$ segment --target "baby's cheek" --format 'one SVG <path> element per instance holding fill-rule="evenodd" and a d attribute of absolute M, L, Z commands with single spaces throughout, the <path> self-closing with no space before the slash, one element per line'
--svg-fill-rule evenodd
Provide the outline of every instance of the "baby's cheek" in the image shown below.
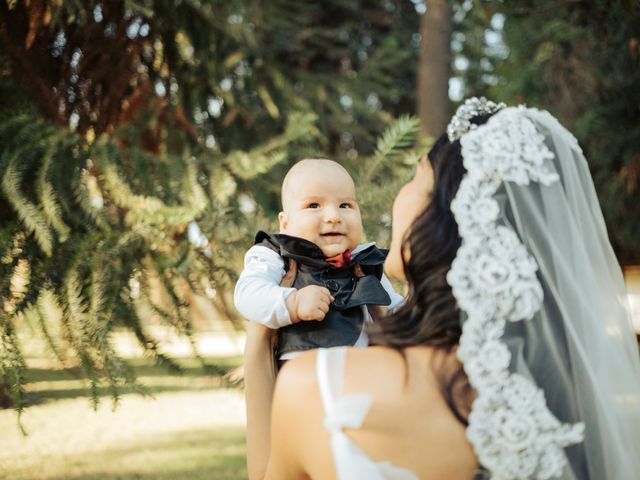
<path fill-rule="evenodd" d="M 359 245 L 362 241 L 363 231 L 363 226 L 360 218 L 358 218 L 358 220 L 354 222 L 353 223 L 352 232 L 350 232 L 350 236 L 355 244 L 355 246 Z"/>

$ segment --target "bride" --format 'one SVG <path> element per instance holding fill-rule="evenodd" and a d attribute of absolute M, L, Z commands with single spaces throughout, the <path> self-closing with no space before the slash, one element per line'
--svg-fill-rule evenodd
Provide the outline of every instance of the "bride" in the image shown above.
<path fill-rule="evenodd" d="M 640 476 L 640 364 L 626 304 L 622 276 L 611 247 L 586 162 L 574 137 L 546 112 L 520 107 L 512 108 L 474 97 L 460 106 L 444 134 L 418 166 L 414 178 L 400 190 L 394 204 L 392 246 L 384 269 L 390 275 L 408 282 L 409 292 L 404 306 L 369 328 L 369 349 L 340 348 L 315 350 L 285 365 L 273 390 L 270 331 L 250 321 L 245 357 L 247 412 L 247 453 L 250 479 L 470 479 L 476 477 L 507 479 L 631 480 Z"/>

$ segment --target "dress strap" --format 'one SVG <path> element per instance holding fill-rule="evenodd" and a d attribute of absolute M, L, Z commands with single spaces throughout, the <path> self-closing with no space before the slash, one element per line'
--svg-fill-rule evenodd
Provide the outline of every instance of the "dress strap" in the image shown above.
<path fill-rule="evenodd" d="M 396 467 L 388 462 L 375 462 L 350 439 L 343 429 L 357 429 L 361 427 L 373 402 L 373 397 L 368 394 L 352 394 L 342 395 L 346 354 L 346 347 L 335 347 L 330 349 L 318 349 L 316 363 L 318 383 L 325 412 L 324 426 L 331 435 L 331 447 L 336 469 L 336 477 L 340 480 L 364 479 L 371 480 L 418 480 L 418 477 L 408 470 Z"/>
<path fill-rule="evenodd" d="M 327 430 L 333 433 L 341 432 L 343 428 L 360 428 L 369 410 L 373 400 L 372 396 L 368 394 L 358 394 L 342 395 L 346 354 L 346 347 L 336 347 L 329 349 L 319 349 L 317 359 L 317 377 L 325 413 L 324 425 Z"/>
<path fill-rule="evenodd" d="M 326 349 L 322 348 L 317 350 L 317 359 L 316 363 L 318 383 L 326 416 L 330 415 L 333 410 L 333 406 L 341 398 L 346 351 L 345 347 L 335 347 L 337 348 Z"/>

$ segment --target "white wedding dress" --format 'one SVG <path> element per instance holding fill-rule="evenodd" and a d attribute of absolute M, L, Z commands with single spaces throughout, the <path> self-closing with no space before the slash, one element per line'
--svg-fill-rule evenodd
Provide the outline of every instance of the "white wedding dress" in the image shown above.
<path fill-rule="evenodd" d="M 466 173 L 451 204 L 462 242 L 446 278 L 461 312 L 462 330 L 457 353 L 476 396 L 468 420 L 467 435 L 483 468 L 480 474 L 493 480 L 606 480 L 640 479 L 640 364 L 637 345 L 625 299 L 624 279 L 612 248 L 586 159 L 574 137 L 550 113 L 523 107 L 501 109 L 484 124 L 472 127 L 469 120 L 482 112 L 482 99 L 471 99 L 460 107 L 449 127 L 459 141 Z M 416 474 L 385 462 L 374 462 L 343 431 L 361 428 L 374 399 L 370 393 L 342 395 L 346 349 L 317 350 L 317 376 L 325 411 L 325 426 L 331 434 L 331 445 L 338 480 L 418 480 Z"/>
<path fill-rule="evenodd" d="M 335 463 L 337 480 L 365 479 L 370 480 L 418 480 L 418 476 L 406 469 L 397 467 L 388 462 L 374 462 L 344 433 L 343 428 L 356 429 L 361 427 L 370 409 L 373 399 L 370 394 L 356 394 L 342 395 L 342 389 L 346 351 L 346 347 L 338 347 L 329 349 L 319 349 L 317 356 L 317 377 L 325 414 L 324 425 L 331 435 L 331 447 Z"/>

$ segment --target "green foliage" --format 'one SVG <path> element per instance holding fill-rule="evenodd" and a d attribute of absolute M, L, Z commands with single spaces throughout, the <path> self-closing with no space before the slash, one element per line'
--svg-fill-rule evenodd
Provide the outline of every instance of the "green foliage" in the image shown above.
<path fill-rule="evenodd" d="M 367 171 L 368 178 L 371 178 L 377 174 L 380 167 L 383 162 L 389 164 L 397 162 L 407 148 L 411 148 L 415 145 L 419 127 L 419 121 L 416 117 L 402 116 L 377 140 L 376 149 Z"/>
<path fill-rule="evenodd" d="M 43 333 L 55 354 L 67 364 L 64 352 L 70 352 L 81 364 L 94 392 L 104 384 L 110 386 L 116 400 L 118 387 L 133 383 L 133 376 L 111 346 L 109 336 L 114 329 L 122 326 L 133 329 L 152 353 L 158 353 L 157 343 L 145 332 L 145 322 L 135 314 L 141 289 L 148 300 L 152 296 L 148 282 L 139 282 L 140 277 L 156 276 L 164 286 L 166 306 L 153 305 L 179 334 L 191 335 L 191 327 L 185 318 L 186 301 L 176 293 L 178 284 L 195 293 L 203 293 L 202 280 L 207 284 L 216 269 L 220 288 L 227 288 L 235 278 L 233 262 L 225 270 L 218 268 L 218 259 L 212 258 L 210 244 L 227 242 L 227 230 L 212 230 L 206 247 L 188 242 L 185 226 L 204 217 L 223 216 L 225 211 L 206 193 L 203 183 L 208 178 L 196 166 L 205 162 L 206 151 L 199 152 L 202 158 L 165 155 L 155 158 L 140 151 L 133 153 L 115 147 L 113 138 L 103 134 L 93 145 L 74 132 L 56 133 L 24 148 L 34 124 L 47 125 L 33 113 L 30 121 L 3 130 L 2 143 L 7 146 L 3 156 L 3 196 L 19 217 L 2 230 L 8 240 L 1 252 L 3 277 L 12 279 L 3 286 L 2 299 L 4 303 L 1 365 L 5 384 L 10 387 L 17 405 L 22 406 L 24 395 L 20 370 L 24 366 L 14 332 L 24 311 L 35 306 Z M 267 171 L 274 163 L 288 159 L 283 146 L 313 132 L 313 116 L 295 116 L 297 123 L 267 144 L 256 146 L 256 171 Z M 148 171 L 159 161 L 171 163 L 172 177 L 156 176 L 156 187 L 163 184 L 164 196 L 144 192 L 120 172 L 129 171 L 134 179 Z M 233 173 L 237 155 L 251 157 L 252 152 L 237 152 L 218 158 L 218 167 Z M 252 228 L 235 217 L 236 226 L 248 237 Z M 56 339 L 47 326 L 58 322 L 62 336 Z M 230 172 L 232 181 L 240 182 L 253 176 L 244 171 L 241 177 Z M 159 356 L 158 361 L 171 362 Z"/>
<path fill-rule="evenodd" d="M 634 220 L 640 217 L 640 102 L 640 4 L 624 0 L 583 2 L 571 1 L 546 2 L 535 0 L 512 2 L 487 0 L 475 3 L 474 8 L 461 16 L 466 25 L 461 38 L 460 55 L 467 57 L 470 65 L 467 70 L 457 72 L 465 82 L 464 95 L 484 94 L 509 104 L 523 103 L 548 110 L 576 135 L 589 162 L 614 248 L 622 264 L 640 263 L 640 223 Z M 474 65 L 484 65 L 480 77 Z"/>
<path fill-rule="evenodd" d="M 398 119 L 379 137 L 374 154 L 370 157 L 356 160 L 357 164 L 352 169 L 358 189 L 362 216 L 366 234 L 369 239 L 377 241 L 381 246 L 389 246 L 391 230 L 391 218 L 390 214 L 393 200 L 400 187 L 407 181 L 419 159 L 426 153 L 427 142 L 416 147 L 420 126 L 417 117 L 403 116 Z"/>
<path fill-rule="evenodd" d="M 134 374 L 113 348 L 111 337 L 119 328 L 131 331 L 154 360 L 177 371 L 180 367 L 168 356 L 148 325 L 157 321 L 190 338 L 195 328 L 188 314 L 195 294 L 209 299 L 218 311 L 240 325 L 228 297 L 256 229 L 273 229 L 279 207 L 279 188 L 284 172 L 294 161 L 307 156 L 337 158 L 353 170 L 365 197 L 365 222 L 369 238 L 385 241 L 392 187 L 405 177 L 415 160 L 416 119 L 404 118 L 392 125 L 393 115 L 413 110 L 417 17 L 411 3 L 329 1 L 319 5 L 280 0 L 258 3 L 245 0 L 201 2 L 131 1 L 0 2 L 0 185 L 0 390 L 8 389 L 18 410 L 24 405 L 25 362 L 15 333 L 31 319 L 57 359 L 67 368 L 81 368 L 97 402 L 99 392 L 107 388 L 116 402 L 123 386 L 136 388 Z M 374 139 L 389 127 L 376 148 Z"/>
<path fill-rule="evenodd" d="M 19 187 L 23 180 L 24 173 L 18 164 L 20 157 L 20 151 L 14 153 L 10 156 L 5 152 L 6 157 L 2 159 L 2 163 L 6 164 L 6 168 L 2 181 L 2 189 L 8 200 L 12 205 L 29 232 L 33 233 L 43 253 L 48 256 L 51 256 L 53 245 L 53 240 L 47 220 L 43 211 L 40 210 L 20 192 Z"/>

